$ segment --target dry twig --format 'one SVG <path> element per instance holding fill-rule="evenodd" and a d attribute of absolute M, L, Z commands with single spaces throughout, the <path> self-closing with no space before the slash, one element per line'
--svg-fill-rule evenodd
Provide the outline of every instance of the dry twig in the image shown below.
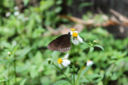
<path fill-rule="evenodd" d="M 116 25 L 123 26 L 128 26 L 128 18 L 117 12 L 111 9 L 110 11 L 114 16 L 109 17 L 105 15 L 102 16 L 102 17 L 104 20 L 104 22 L 100 23 L 95 23 L 97 22 L 93 19 L 90 19 L 86 21 L 82 19 L 76 17 L 70 16 L 62 15 L 59 17 L 67 19 L 77 24 L 71 27 L 78 29 L 76 30 L 80 31 L 85 27 L 83 26 L 92 27 L 101 27 L 116 26 Z M 62 34 L 64 34 L 70 31 L 69 27 L 65 26 L 66 25 L 62 25 L 58 28 L 60 29 L 54 30 L 53 28 L 49 27 L 47 27 L 48 31 L 49 29 L 53 35 Z"/>

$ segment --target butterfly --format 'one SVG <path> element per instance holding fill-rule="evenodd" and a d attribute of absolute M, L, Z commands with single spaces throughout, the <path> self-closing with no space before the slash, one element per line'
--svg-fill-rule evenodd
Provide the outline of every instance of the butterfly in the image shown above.
<path fill-rule="evenodd" d="M 70 36 L 71 38 L 70 31 L 68 34 L 64 34 L 55 39 L 48 44 L 48 49 L 55 51 L 66 52 L 66 51 L 70 50 L 71 43 L 70 42 Z"/>

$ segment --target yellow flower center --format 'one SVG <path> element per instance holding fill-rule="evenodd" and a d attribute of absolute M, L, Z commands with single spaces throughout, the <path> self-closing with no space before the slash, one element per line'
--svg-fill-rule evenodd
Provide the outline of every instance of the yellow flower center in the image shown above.
<path fill-rule="evenodd" d="M 63 61 L 60 57 L 58 60 L 58 64 L 62 64 Z"/>
<path fill-rule="evenodd" d="M 78 33 L 74 32 L 72 34 L 73 37 L 77 37 L 78 35 Z"/>
<path fill-rule="evenodd" d="M 73 28 L 71 28 L 71 31 L 75 31 L 75 29 Z"/>

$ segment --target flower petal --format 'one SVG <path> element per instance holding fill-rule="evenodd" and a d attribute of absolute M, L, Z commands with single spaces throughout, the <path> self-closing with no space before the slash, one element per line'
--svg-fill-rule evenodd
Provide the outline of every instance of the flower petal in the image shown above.
<path fill-rule="evenodd" d="M 70 31 L 70 35 L 72 35 L 72 33 L 74 32 Z"/>
<path fill-rule="evenodd" d="M 69 55 L 68 52 L 64 57 L 64 59 L 67 59 Z"/>
<path fill-rule="evenodd" d="M 66 67 L 70 64 L 70 61 L 66 59 L 64 59 L 62 64 L 65 68 Z"/>
<path fill-rule="evenodd" d="M 83 39 L 78 35 L 78 37 L 77 37 L 80 42 L 83 43 Z"/>
<path fill-rule="evenodd" d="M 89 60 L 88 60 L 86 65 L 89 66 L 91 66 L 93 63 L 93 61 Z"/>
<path fill-rule="evenodd" d="M 73 33 L 73 32 L 78 33 L 78 31 L 70 31 L 71 36 Z"/>
<path fill-rule="evenodd" d="M 80 44 L 79 43 L 79 42 L 77 39 L 73 39 L 72 37 L 72 43 L 76 45 Z"/>
<path fill-rule="evenodd" d="M 58 64 L 59 68 L 62 68 L 62 65 L 60 64 Z"/>
<path fill-rule="evenodd" d="M 78 33 L 78 31 L 74 31 L 72 32 Z"/>

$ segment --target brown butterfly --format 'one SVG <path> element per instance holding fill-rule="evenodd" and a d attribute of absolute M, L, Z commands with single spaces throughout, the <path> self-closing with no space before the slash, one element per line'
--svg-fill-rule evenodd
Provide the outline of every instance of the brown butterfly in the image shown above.
<path fill-rule="evenodd" d="M 66 34 L 60 36 L 54 40 L 49 43 L 48 48 L 49 49 L 55 51 L 65 52 L 69 50 L 70 50 L 70 37 L 71 37 L 70 33 Z"/>

